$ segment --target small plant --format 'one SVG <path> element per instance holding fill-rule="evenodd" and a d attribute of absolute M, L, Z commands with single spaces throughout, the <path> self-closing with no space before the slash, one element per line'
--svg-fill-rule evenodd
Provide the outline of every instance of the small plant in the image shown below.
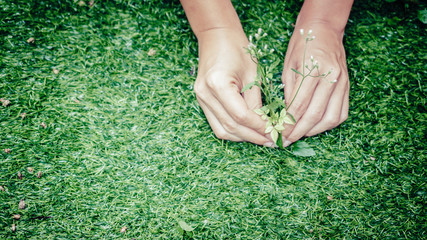
<path fill-rule="evenodd" d="M 303 69 L 300 71 L 292 68 L 291 70 L 302 77 L 301 81 L 294 96 L 288 105 L 285 104 L 284 97 L 281 96 L 281 92 L 283 92 L 284 84 L 279 81 L 273 79 L 273 70 L 280 64 L 281 60 L 279 59 L 268 65 L 267 66 L 265 57 L 274 52 L 274 49 L 269 49 L 268 45 L 264 45 L 263 47 L 258 47 L 257 45 L 259 41 L 268 35 L 261 30 L 263 29 L 258 29 L 258 31 L 253 37 L 252 34 L 249 38 L 250 43 L 247 49 L 252 59 L 257 65 L 257 76 L 255 80 L 243 87 L 241 91 L 242 93 L 255 86 L 260 87 L 263 101 L 263 107 L 255 110 L 255 113 L 259 114 L 263 120 L 267 120 L 265 133 L 269 133 L 273 141 L 281 148 L 283 148 L 281 133 L 285 128 L 285 124 L 294 125 L 296 122 L 293 116 L 288 111 L 299 92 L 303 82 L 308 78 L 325 78 L 330 74 L 332 70 L 327 73 L 319 74 L 319 67 L 318 63 L 312 55 L 310 58 L 310 64 L 306 63 L 307 46 L 309 42 L 314 40 L 316 36 L 312 36 L 312 30 L 309 30 L 305 36 L 303 29 L 300 29 L 300 34 L 304 37 L 305 43 L 305 47 L 302 62 Z M 331 82 L 331 83 L 336 82 L 336 80 Z"/>

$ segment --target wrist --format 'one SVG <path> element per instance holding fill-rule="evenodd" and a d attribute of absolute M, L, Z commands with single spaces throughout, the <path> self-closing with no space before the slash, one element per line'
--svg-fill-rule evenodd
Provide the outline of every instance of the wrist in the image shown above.
<path fill-rule="evenodd" d="M 296 24 L 296 28 L 314 28 L 314 26 L 321 26 L 326 27 L 334 32 L 338 36 L 343 36 L 344 32 L 349 16 L 353 1 L 354 0 L 305 0 L 297 19 Z"/>
<path fill-rule="evenodd" d="M 198 40 L 199 44 L 205 42 L 221 43 L 221 42 L 225 41 L 229 42 L 230 40 L 234 42 L 242 42 L 248 45 L 248 41 L 246 36 L 242 28 L 232 27 L 216 27 L 218 28 L 205 29 L 196 33 L 195 34 Z"/>
<path fill-rule="evenodd" d="M 327 31 L 333 34 L 333 35 L 329 37 L 334 37 L 342 39 L 344 34 L 344 28 L 342 28 L 336 27 L 330 24 L 329 22 L 317 19 L 311 19 L 313 20 L 297 23 L 295 26 L 295 30 L 304 29 L 305 31 L 312 30 L 317 33 L 320 30 L 329 30 Z"/>
<path fill-rule="evenodd" d="M 309 30 L 312 30 L 313 34 L 316 38 L 336 39 L 342 42 L 344 34 L 344 29 L 338 28 L 333 27 L 332 25 L 327 22 L 322 21 L 315 19 L 314 19 L 310 21 L 299 22 L 299 23 L 295 25 L 295 29 L 294 32 L 297 33 L 297 36 L 300 35 L 300 31 L 302 28 L 306 34 Z"/>
<path fill-rule="evenodd" d="M 207 0 L 180 0 L 192 29 L 197 38 L 205 32 L 210 32 L 211 30 L 222 29 L 233 29 L 239 31 L 242 27 L 238 16 L 230 0 L 215 0 L 211 1 Z"/>

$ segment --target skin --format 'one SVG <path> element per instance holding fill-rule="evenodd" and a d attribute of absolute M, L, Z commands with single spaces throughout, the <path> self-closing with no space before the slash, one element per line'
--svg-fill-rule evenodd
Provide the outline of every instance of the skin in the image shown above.
<path fill-rule="evenodd" d="M 261 145 L 272 147 L 274 143 L 265 132 L 265 122 L 253 110 L 262 107 L 260 89 L 255 87 L 241 94 L 241 89 L 256 77 L 256 65 L 250 58 L 245 49 L 249 42 L 243 30 L 239 19 L 230 1 L 226 0 L 180 0 L 199 45 L 199 67 L 194 89 L 199 103 L 203 110 L 216 136 L 221 139 L 235 141 L 246 141 Z M 349 82 L 344 48 L 342 42 L 345 26 L 347 22 L 353 0 L 306 0 L 300 12 L 295 26 L 296 30 L 289 43 L 285 59 L 282 81 L 285 85 L 285 100 L 288 106 L 294 96 L 302 79 L 289 69 L 293 68 L 302 71 L 302 59 L 304 48 L 304 41 L 298 29 L 312 30 L 316 40 L 309 42 L 307 61 L 308 63 L 311 55 L 318 61 L 320 73 L 325 73 L 332 69 L 334 70 L 326 79 L 308 78 L 304 81 L 300 90 L 288 111 L 293 115 L 297 122 L 295 125 L 288 125 L 282 133 L 285 147 L 305 136 L 312 136 L 336 127 L 346 119 L 348 115 Z"/>

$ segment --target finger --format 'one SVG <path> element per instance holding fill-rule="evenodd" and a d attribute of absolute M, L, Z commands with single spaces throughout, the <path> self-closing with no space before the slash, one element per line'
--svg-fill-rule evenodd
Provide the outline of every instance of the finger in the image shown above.
<path fill-rule="evenodd" d="M 284 70 L 283 73 L 282 78 L 282 82 L 284 85 L 284 93 L 286 105 L 287 105 L 290 103 L 291 99 L 290 97 L 293 91 L 294 91 L 296 79 L 297 79 L 296 73 L 293 71 Z M 290 69 L 289 67 L 288 69 Z"/>
<path fill-rule="evenodd" d="M 340 124 L 345 121 L 346 121 L 348 117 L 349 107 L 349 91 L 350 91 L 349 87 L 350 83 L 348 83 L 348 86 L 346 90 L 344 102 L 342 111 L 341 112 L 341 120 Z"/>
<path fill-rule="evenodd" d="M 246 103 L 247 107 L 251 110 L 253 110 L 258 109 L 262 107 L 262 103 L 261 96 L 260 88 L 256 86 L 255 86 L 250 89 L 242 93 L 243 98 Z"/>
<path fill-rule="evenodd" d="M 198 101 L 203 110 L 206 117 L 216 137 L 220 139 L 228 140 L 237 142 L 241 142 L 244 141 L 244 140 L 234 135 L 230 134 L 228 134 L 222 126 L 222 125 L 212 112 L 210 111 L 208 106 L 205 105 L 202 101 L 198 99 Z"/>
<path fill-rule="evenodd" d="M 330 129 L 336 127 L 346 120 L 348 116 L 349 102 L 349 86 L 348 77 L 344 78 L 337 86 L 334 91 L 328 104 L 328 107 L 321 121 L 310 130 L 305 136 L 313 136 Z M 341 104 L 341 108 L 337 107 Z"/>
<path fill-rule="evenodd" d="M 262 102 L 260 94 L 260 90 L 258 87 L 254 87 L 251 89 L 251 92 L 245 91 L 243 95 L 245 102 L 247 102 L 248 108 L 252 111 L 256 109 L 260 109 L 262 106 Z M 261 131 L 258 131 L 259 133 L 263 133 L 266 138 L 269 139 L 269 143 L 272 143 L 273 141 L 270 134 L 269 133 L 265 133 L 265 129 L 266 123 L 264 120 L 264 125 L 262 126 Z M 260 117 L 257 113 L 258 117 L 259 119 Z M 270 145 L 274 145 L 276 144 L 272 144 Z M 252 90 L 254 90 L 256 91 L 252 91 Z"/>
<path fill-rule="evenodd" d="M 243 97 L 247 105 L 250 110 L 260 109 L 262 106 L 261 89 L 257 86 L 253 86 L 251 89 L 247 90 L 241 94 Z M 266 122 L 264 120 L 264 125 L 262 129 L 262 133 L 263 132 L 265 137 L 269 139 L 272 143 L 271 135 L 267 133 L 266 135 L 265 132 L 265 126 Z M 246 79 L 250 79 L 253 81 L 257 80 L 256 79 L 256 74 L 249 74 L 248 77 L 243 78 Z M 243 84 L 247 84 L 249 83 L 245 83 Z"/>
<path fill-rule="evenodd" d="M 295 88 L 296 82 L 300 82 L 302 80 L 301 76 L 297 76 L 297 75 L 294 71 L 290 71 L 287 69 L 292 69 L 292 68 L 296 69 L 296 63 L 292 64 L 294 66 L 293 68 L 289 62 L 289 58 L 286 58 L 285 61 L 284 68 L 282 76 L 282 82 L 284 86 L 285 105 L 288 107 L 292 99 L 292 93 L 294 92 Z M 285 131 L 282 131 L 282 142 L 286 142 L 285 134 L 288 133 L 288 134 L 292 131 L 293 127 L 293 125 L 287 124 L 285 124 Z"/>
<path fill-rule="evenodd" d="M 319 83 L 314 94 L 306 111 L 294 127 L 292 131 L 289 135 L 286 135 L 286 140 L 291 142 L 295 142 L 305 135 L 315 126 L 320 122 L 322 122 L 325 113 L 328 108 L 330 112 L 335 118 L 339 118 L 342 106 L 342 92 L 335 94 L 341 99 L 336 99 L 336 97 L 332 99 L 333 103 L 330 104 L 332 92 L 336 86 L 329 83 L 324 80 L 326 79 L 322 79 L 323 82 Z M 325 128 L 330 126 L 324 126 L 328 123 L 324 122 L 319 126 L 324 132 Z"/>
<path fill-rule="evenodd" d="M 312 78 L 310 77 L 305 79 L 301 85 L 302 77 L 296 73 L 297 80 L 293 89 L 292 88 L 292 93 L 285 97 L 287 104 L 289 108 L 288 111 L 294 118 L 297 123 L 306 111 L 310 103 L 313 96 L 319 80 L 318 78 Z M 295 125 L 285 124 L 285 129 L 282 134 L 285 139 L 283 140 L 286 141 L 288 137 L 293 130 L 297 126 Z M 301 89 L 298 91 L 299 87 Z"/>
<path fill-rule="evenodd" d="M 265 130 L 265 121 L 261 119 L 261 117 L 253 111 L 249 109 L 244 99 L 240 94 L 240 90 L 237 85 L 232 79 L 229 85 L 225 85 L 216 84 L 211 86 L 213 95 L 214 95 L 218 102 L 225 110 L 232 119 L 238 124 L 254 130 L 255 131 L 261 134 L 263 134 Z M 230 132 L 235 132 L 235 126 L 231 125 L 229 126 L 225 125 L 224 127 L 230 127 L 225 129 Z M 216 114 L 218 117 L 220 116 Z"/>
<path fill-rule="evenodd" d="M 256 131 L 252 129 L 238 123 L 232 118 L 218 101 L 214 98 L 210 99 L 208 104 L 201 98 L 197 98 L 216 136 L 221 139 L 235 141 L 246 141 L 254 143 L 260 145 L 264 145 L 271 141 L 263 135 Z"/>

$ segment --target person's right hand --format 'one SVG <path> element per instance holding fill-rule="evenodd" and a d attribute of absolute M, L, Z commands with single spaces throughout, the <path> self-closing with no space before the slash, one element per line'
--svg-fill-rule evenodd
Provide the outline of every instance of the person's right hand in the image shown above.
<path fill-rule="evenodd" d="M 249 43 L 243 31 L 237 31 L 233 29 L 218 28 L 208 30 L 198 35 L 199 51 L 199 64 L 197 77 L 194 88 L 199 103 L 202 108 L 211 127 L 217 137 L 221 139 L 235 141 L 246 141 L 265 146 L 273 146 L 272 140 L 268 138 L 264 132 L 266 122 L 257 114 L 253 110 L 262 107 L 260 90 L 257 86 L 241 94 L 241 89 L 247 84 L 254 81 L 256 76 L 256 65 L 249 54 L 246 49 Z"/>
<path fill-rule="evenodd" d="M 307 23 L 307 25 L 302 24 L 298 26 L 289 43 L 284 66 L 284 73 L 282 76 L 282 80 L 285 85 L 285 95 L 286 105 L 289 107 L 288 112 L 293 115 L 296 121 L 296 125 L 287 125 L 285 130 L 282 132 L 283 136 L 284 147 L 285 147 L 305 136 L 312 136 L 336 127 L 347 119 L 349 106 L 349 80 L 346 62 L 345 52 L 342 40 L 343 33 L 338 33 L 332 29 L 329 25 L 321 23 Z M 302 64 L 303 57 L 306 57 L 305 62 L 307 65 L 311 65 L 310 54 L 318 63 L 318 68 L 313 75 L 320 75 L 333 69 L 326 78 L 312 77 L 308 77 L 301 85 L 302 77 L 289 69 L 295 69 L 301 72 L 307 71 L 307 67 Z M 303 39 L 307 36 L 301 36 L 299 30 L 305 27 L 306 31 L 311 28 L 316 38 L 308 43 Z"/>

